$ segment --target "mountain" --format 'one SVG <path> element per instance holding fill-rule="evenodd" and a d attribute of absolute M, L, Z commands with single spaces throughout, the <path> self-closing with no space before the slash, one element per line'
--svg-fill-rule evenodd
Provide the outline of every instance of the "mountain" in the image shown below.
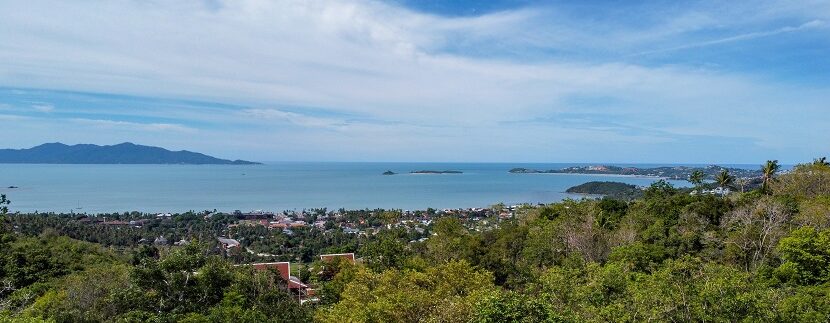
<path fill-rule="evenodd" d="M 49 143 L 26 149 L 0 149 L 0 163 L 31 163 L 54 164 L 213 164 L 244 165 L 259 164 L 259 163 L 240 160 L 231 160 L 221 159 L 199 153 L 187 151 L 172 151 L 157 147 L 138 145 L 128 142 L 119 144 L 102 146 L 90 144 L 67 145 L 60 143 Z"/>

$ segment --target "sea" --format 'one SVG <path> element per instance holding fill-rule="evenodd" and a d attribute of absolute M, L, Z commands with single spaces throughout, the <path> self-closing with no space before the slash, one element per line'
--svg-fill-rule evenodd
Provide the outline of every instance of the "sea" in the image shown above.
<path fill-rule="evenodd" d="M 395 209 L 410 210 L 487 207 L 494 204 L 549 203 L 569 198 L 579 199 L 584 196 L 565 193 L 567 188 L 591 181 L 617 181 L 642 186 L 650 185 L 659 178 L 605 175 L 557 174 L 510 174 L 509 170 L 516 167 L 544 170 L 588 164 L 468 163 L 382 163 L 360 162 L 272 162 L 261 165 L 66 165 L 44 164 L 0 164 L 0 194 L 5 194 L 12 202 L 9 207 L 11 212 L 102 213 L 138 211 L 150 213 L 216 210 L 227 212 L 260 210 L 276 212 L 317 208 L 340 209 Z M 409 174 L 418 170 L 458 170 L 463 174 Z M 653 167 L 667 165 L 615 164 L 621 166 Z M 684 180 L 668 180 L 676 186 L 688 186 Z M 755 168 L 759 165 L 724 165 L 732 167 Z M 382 175 L 386 170 L 394 171 L 397 175 Z"/>

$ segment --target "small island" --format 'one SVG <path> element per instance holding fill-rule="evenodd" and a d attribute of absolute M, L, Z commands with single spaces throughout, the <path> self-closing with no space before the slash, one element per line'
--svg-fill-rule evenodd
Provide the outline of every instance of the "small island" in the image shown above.
<path fill-rule="evenodd" d="M 530 174 L 541 173 L 553 173 L 557 171 L 553 170 L 539 170 L 524 168 L 514 168 L 508 171 L 510 172 L 508 173 Z"/>
<path fill-rule="evenodd" d="M 460 174 L 464 173 L 462 171 L 452 170 L 445 170 L 441 171 L 431 170 L 419 170 L 417 171 L 413 171 L 409 173 L 414 174 Z"/>
<path fill-rule="evenodd" d="M 383 171 L 382 175 L 394 175 L 397 173 L 390 171 L 392 170 L 388 170 L 384 172 Z"/>
<path fill-rule="evenodd" d="M 635 185 L 618 182 L 600 181 L 593 181 L 571 187 L 566 190 L 566 193 L 577 194 L 601 195 L 615 198 L 626 199 L 633 199 L 642 195 L 642 190 Z"/>

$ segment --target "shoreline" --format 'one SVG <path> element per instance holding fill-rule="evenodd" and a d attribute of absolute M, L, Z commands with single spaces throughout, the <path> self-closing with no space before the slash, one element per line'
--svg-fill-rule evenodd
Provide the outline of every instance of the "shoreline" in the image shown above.
<path fill-rule="evenodd" d="M 662 176 L 646 175 L 639 175 L 617 174 L 602 174 L 580 173 L 561 173 L 539 172 L 528 172 L 524 173 L 518 172 L 516 173 L 511 173 L 509 174 L 526 175 L 561 175 L 584 176 L 593 176 L 616 177 L 639 178 L 657 179 L 678 180 L 683 180 L 681 179 L 674 179 L 667 177 Z"/>

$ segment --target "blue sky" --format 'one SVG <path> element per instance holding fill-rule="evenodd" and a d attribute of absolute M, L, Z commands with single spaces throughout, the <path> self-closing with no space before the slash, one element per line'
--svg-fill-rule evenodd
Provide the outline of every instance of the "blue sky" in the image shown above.
<path fill-rule="evenodd" d="M 770 158 L 793 164 L 830 153 L 830 1 L 565 1 L 309 0 L 53 1 L 0 2 L 0 147 L 24 148 L 47 142 L 112 144 L 126 141 L 251 160 L 384 161 L 630 162 L 659 163 L 759 163 Z"/>

